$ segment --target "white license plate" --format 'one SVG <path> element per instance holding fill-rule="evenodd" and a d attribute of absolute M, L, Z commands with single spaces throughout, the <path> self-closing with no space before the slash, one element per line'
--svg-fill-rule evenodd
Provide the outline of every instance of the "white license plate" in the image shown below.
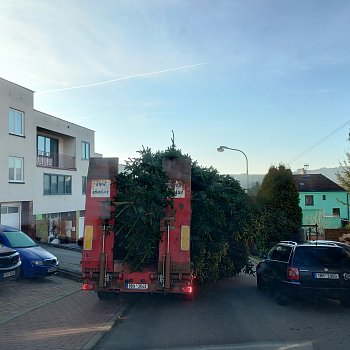
<path fill-rule="evenodd" d="M 48 274 L 49 273 L 57 271 L 57 268 L 56 267 L 52 267 L 54 268 L 49 268 L 48 270 Z"/>
<path fill-rule="evenodd" d="M 131 289 L 144 290 L 148 289 L 148 284 L 131 283 L 129 283 L 126 285 L 127 289 Z"/>
<path fill-rule="evenodd" d="M 316 273 L 314 274 L 315 278 L 320 279 L 339 279 L 339 275 L 336 273 Z"/>
<path fill-rule="evenodd" d="M 5 278 L 12 276 L 13 276 L 17 273 L 16 272 L 14 269 L 13 271 L 7 272 L 4 273 L 3 276 Z"/>

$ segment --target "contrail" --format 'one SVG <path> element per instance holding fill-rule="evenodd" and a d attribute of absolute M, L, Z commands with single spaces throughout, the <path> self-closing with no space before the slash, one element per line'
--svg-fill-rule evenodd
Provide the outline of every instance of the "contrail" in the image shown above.
<path fill-rule="evenodd" d="M 109 80 L 101 82 L 90 84 L 88 84 L 63 88 L 48 90 L 37 92 L 37 94 L 43 94 L 55 92 L 65 91 L 77 89 L 85 88 L 102 85 L 114 82 L 131 79 L 144 77 L 162 74 L 168 72 L 179 70 L 187 69 L 203 65 L 205 65 L 208 63 L 199 63 L 197 64 L 187 65 L 179 67 L 171 68 L 152 72 L 137 74 L 119 78 Z"/>

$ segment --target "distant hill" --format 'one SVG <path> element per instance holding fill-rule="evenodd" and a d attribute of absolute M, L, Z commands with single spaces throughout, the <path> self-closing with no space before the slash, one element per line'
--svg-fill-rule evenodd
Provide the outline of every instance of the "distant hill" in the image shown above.
<path fill-rule="evenodd" d="M 337 183 L 336 173 L 341 171 L 341 167 L 337 167 L 331 168 L 323 167 L 323 168 L 311 170 L 311 169 L 307 170 L 306 173 L 313 174 L 321 174 L 325 176 L 331 180 Z M 249 174 L 249 181 L 250 187 L 257 182 L 262 183 L 265 174 Z M 246 174 L 231 174 L 231 176 L 241 183 L 242 187 L 245 188 L 246 184 Z M 300 174 L 302 171 L 302 169 L 298 169 L 294 171 L 293 170 L 293 174 Z"/>
<path fill-rule="evenodd" d="M 329 168 L 325 167 L 323 168 L 312 170 L 307 170 L 306 173 L 313 174 L 321 174 L 325 176 L 334 182 L 338 183 L 336 175 L 337 172 L 341 172 L 341 168 L 339 167 Z M 302 172 L 302 168 L 297 170 L 292 173 L 297 174 Z"/>

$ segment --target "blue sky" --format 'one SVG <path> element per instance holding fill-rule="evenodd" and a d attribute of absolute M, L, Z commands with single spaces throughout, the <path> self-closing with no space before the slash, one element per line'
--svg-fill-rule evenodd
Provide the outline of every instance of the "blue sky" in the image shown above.
<path fill-rule="evenodd" d="M 177 146 L 204 166 L 213 166 L 223 173 L 245 173 L 245 159 L 239 152 L 227 151 L 219 154 L 216 150 L 219 144 L 243 150 L 249 158 L 249 173 L 266 173 L 271 165 L 286 164 L 294 171 L 307 163 L 311 169 L 337 166 L 346 156 L 350 126 L 350 1 L 298 0 L 242 0 L 238 1 L 206 0 L 121 0 L 117 1 L 61 0 L 13 0 L 0 2 L 0 76 L 35 91 L 35 108 L 39 110 L 95 130 L 96 150 L 106 156 L 118 156 L 122 162 L 130 157 L 135 157 L 143 145 L 155 151 L 165 149 L 170 145 L 173 129 Z"/>

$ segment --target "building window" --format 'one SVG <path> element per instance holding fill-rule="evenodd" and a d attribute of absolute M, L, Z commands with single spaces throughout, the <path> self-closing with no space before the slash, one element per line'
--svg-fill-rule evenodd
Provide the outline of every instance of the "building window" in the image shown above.
<path fill-rule="evenodd" d="M 1 214 L 18 214 L 19 212 L 19 206 L 1 206 Z"/>
<path fill-rule="evenodd" d="M 50 178 L 52 177 L 48 174 L 44 174 L 43 186 L 44 188 L 44 195 L 50 195 L 51 193 L 51 183 Z"/>
<path fill-rule="evenodd" d="M 88 177 L 84 176 L 82 178 L 82 194 L 85 195 L 86 195 L 87 185 L 87 178 Z"/>
<path fill-rule="evenodd" d="M 326 195 L 322 195 L 322 199 L 325 200 L 326 200 Z"/>
<path fill-rule="evenodd" d="M 66 175 L 65 178 L 65 194 L 72 194 L 72 177 Z"/>
<path fill-rule="evenodd" d="M 90 143 L 83 141 L 82 142 L 82 159 L 84 159 L 89 160 L 90 158 Z"/>
<path fill-rule="evenodd" d="M 65 176 L 63 175 L 59 175 L 58 178 L 58 194 L 65 194 Z"/>
<path fill-rule="evenodd" d="M 37 137 L 37 154 L 41 156 L 51 157 L 58 154 L 58 141 L 59 140 L 48 137 L 39 135 Z"/>
<path fill-rule="evenodd" d="M 24 136 L 24 113 L 20 111 L 13 109 L 9 109 L 9 133 L 12 134 L 20 136 Z"/>
<path fill-rule="evenodd" d="M 340 217 L 340 208 L 334 208 L 332 209 L 333 213 L 333 216 L 336 217 Z"/>
<path fill-rule="evenodd" d="M 12 182 L 22 182 L 24 181 L 23 170 L 23 158 L 13 157 L 9 157 L 9 181 Z"/>
<path fill-rule="evenodd" d="M 53 174 L 51 176 L 50 174 L 51 190 L 51 194 L 53 195 L 57 195 L 58 193 L 58 176 Z"/>
<path fill-rule="evenodd" d="M 305 195 L 305 206 L 313 206 L 314 204 L 314 196 L 312 195 Z"/>
<path fill-rule="evenodd" d="M 67 175 L 48 174 L 44 174 L 43 185 L 44 191 L 44 195 L 68 195 L 72 194 L 72 177 Z"/>

